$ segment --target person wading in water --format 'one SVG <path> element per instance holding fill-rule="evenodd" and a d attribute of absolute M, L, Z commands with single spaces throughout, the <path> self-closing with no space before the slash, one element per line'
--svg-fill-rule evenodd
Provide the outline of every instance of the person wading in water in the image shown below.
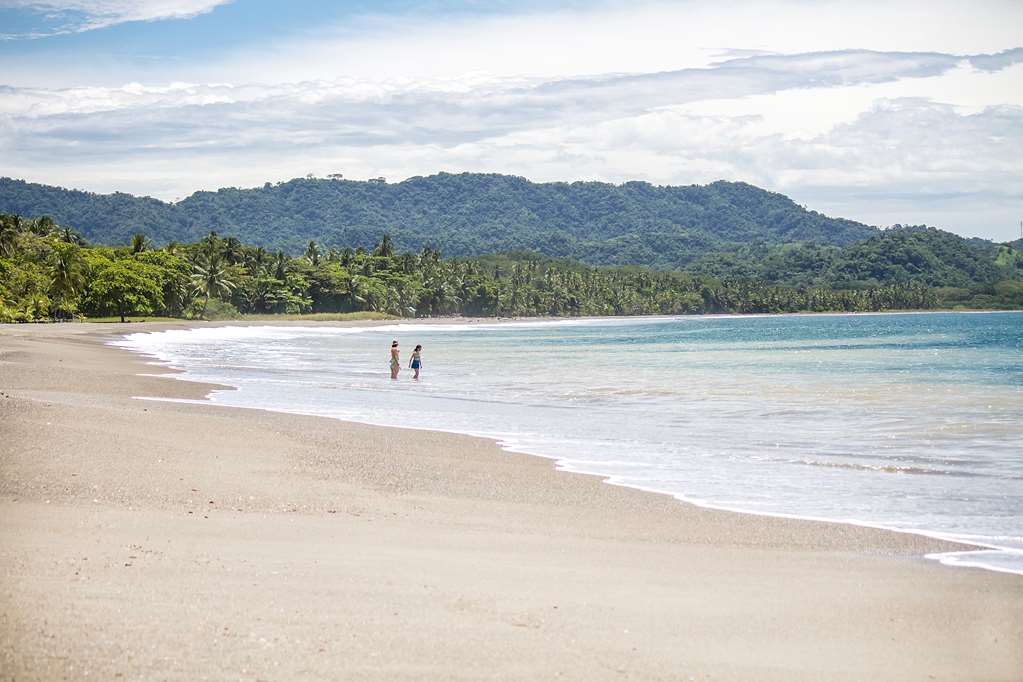
<path fill-rule="evenodd" d="M 393 339 L 391 346 L 390 369 L 392 380 L 397 379 L 400 369 L 400 358 L 399 356 L 398 341 Z"/>
<path fill-rule="evenodd" d="M 419 380 L 421 366 L 422 368 L 421 355 L 422 345 L 416 345 L 410 359 L 410 367 L 414 372 L 413 379 Z"/>

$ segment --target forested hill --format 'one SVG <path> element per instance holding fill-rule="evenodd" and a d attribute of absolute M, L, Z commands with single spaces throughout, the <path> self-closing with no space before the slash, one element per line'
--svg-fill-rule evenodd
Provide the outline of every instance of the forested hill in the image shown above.
<path fill-rule="evenodd" d="M 855 289 L 883 284 L 913 284 L 931 287 L 958 288 L 965 291 L 987 287 L 1012 280 L 1015 288 L 1023 277 L 1023 244 L 999 244 L 983 239 L 970 239 L 931 227 L 897 225 L 863 241 L 841 247 L 801 243 L 774 245 L 759 243 L 744 245 L 731 251 L 702 256 L 686 266 L 689 272 L 714 278 L 741 278 L 773 284 L 798 287 L 825 286 L 836 289 Z"/>
<path fill-rule="evenodd" d="M 36 217 L 47 215 L 60 224 L 72 227 L 93 243 L 124 244 L 136 233 L 143 233 L 156 243 L 195 241 L 212 230 L 267 248 L 299 253 L 311 239 L 326 247 L 371 247 L 383 233 L 390 233 L 398 250 L 416 250 L 428 245 L 454 257 L 525 249 L 556 257 L 569 257 L 593 264 L 639 264 L 665 268 L 682 267 L 704 254 L 729 250 L 743 244 L 805 242 L 841 246 L 877 235 L 877 229 L 853 221 L 831 218 L 801 207 L 788 198 L 744 183 L 717 182 L 704 186 L 656 186 L 638 181 L 617 185 L 596 182 L 536 183 L 507 174 L 441 174 L 394 183 L 332 179 L 298 179 L 251 189 L 226 188 L 215 192 L 198 192 L 175 204 L 120 193 L 101 195 L 0 177 L 0 212 Z"/>

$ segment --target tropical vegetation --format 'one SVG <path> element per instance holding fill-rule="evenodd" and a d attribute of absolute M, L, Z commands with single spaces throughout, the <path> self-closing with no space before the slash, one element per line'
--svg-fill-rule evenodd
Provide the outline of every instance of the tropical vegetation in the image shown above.
<path fill-rule="evenodd" d="M 366 312 L 406 317 L 449 315 L 498 316 L 557 316 L 927 309 L 940 306 L 1023 307 L 1022 258 L 1017 244 L 979 250 L 967 240 L 932 229 L 909 228 L 890 231 L 842 248 L 800 244 L 779 248 L 752 246 L 747 250 L 702 258 L 692 271 L 666 271 L 637 266 L 597 267 L 529 252 L 516 252 L 473 258 L 443 258 L 439 251 L 428 246 L 414 252 L 403 250 L 386 234 L 368 250 L 359 246 L 327 247 L 310 239 L 300 254 L 290 255 L 210 232 L 193 243 L 170 242 L 158 248 L 141 232 L 129 237 L 124 246 L 90 245 L 79 233 L 46 217 L 32 219 L 0 214 L 0 322 L 140 315 L 229 318 L 244 314 L 286 315 Z"/>

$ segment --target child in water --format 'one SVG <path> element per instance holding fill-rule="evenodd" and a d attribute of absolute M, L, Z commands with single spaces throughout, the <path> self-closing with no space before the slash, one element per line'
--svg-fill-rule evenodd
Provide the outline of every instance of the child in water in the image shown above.
<path fill-rule="evenodd" d="M 421 366 L 422 366 L 421 359 L 421 355 L 422 345 L 417 345 L 411 355 L 410 362 L 410 368 L 414 370 L 414 374 L 413 379 L 419 379 Z"/>

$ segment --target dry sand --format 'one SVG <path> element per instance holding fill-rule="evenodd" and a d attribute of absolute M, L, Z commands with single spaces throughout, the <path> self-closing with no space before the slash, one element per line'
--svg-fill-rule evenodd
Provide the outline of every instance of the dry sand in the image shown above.
<path fill-rule="evenodd" d="M 105 335 L 139 325 L 1 327 L 0 335 L 0 680 L 114 680 L 467 679 L 1012 680 L 1023 679 L 1023 580 L 1018 576 L 942 566 L 921 555 L 953 546 L 922 537 L 835 524 L 768 518 L 705 510 L 660 496 L 607 485 L 594 477 L 556 472 L 548 460 L 504 453 L 489 441 L 438 433 L 383 429 L 323 419 L 202 405 L 135 400 L 132 396 L 202 398 L 208 386 L 137 374 L 158 371 L 125 351 L 101 345 Z"/>

